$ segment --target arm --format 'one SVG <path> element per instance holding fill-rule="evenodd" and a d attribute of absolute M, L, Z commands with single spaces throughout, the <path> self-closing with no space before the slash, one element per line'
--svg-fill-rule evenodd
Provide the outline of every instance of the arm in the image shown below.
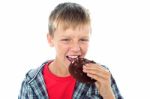
<path fill-rule="evenodd" d="M 122 97 L 118 88 L 115 80 L 111 74 L 111 87 L 116 98 L 117 99 L 123 99 L 123 97 Z"/>
<path fill-rule="evenodd" d="M 18 99 L 29 99 L 28 94 L 28 89 L 27 85 L 25 81 L 23 81 L 21 86 L 20 95 L 19 93 Z"/>

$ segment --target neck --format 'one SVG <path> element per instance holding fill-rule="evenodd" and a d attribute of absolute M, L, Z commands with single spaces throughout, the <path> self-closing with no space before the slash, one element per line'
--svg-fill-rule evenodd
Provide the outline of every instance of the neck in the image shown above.
<path fill-rule="evenodd" d="M 71 74 L 69 72 L 68 70 L 68 67 L 63 65 L 57 64 L 59 63 L 54 60 L 49 66 L 50 71 L 54 74 L 60 77 L 65 77 Z"/>

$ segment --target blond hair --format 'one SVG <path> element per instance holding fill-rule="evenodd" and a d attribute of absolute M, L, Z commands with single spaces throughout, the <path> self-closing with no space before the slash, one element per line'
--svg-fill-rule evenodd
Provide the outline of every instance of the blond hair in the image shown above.
<path fill-rule="evenodd" d="M 66 29 L 71 27 L 72 28 L 76 28 L 78 26 L 87 25 L 85 24 L 90 24 L 90 16 L 88 10 L 83 7 L 80 5 L 76 3 L 65 2 L 67 3 L 62 3 L 56 6 L 54 10 L 51 13 L 49 17 L 49 25 L 48 23 L 49 34 L 52 36 L 54 36 L 54 33 L 56 29 L 60 26 L 62 26 L 62 27 L 65 31 Z"/>

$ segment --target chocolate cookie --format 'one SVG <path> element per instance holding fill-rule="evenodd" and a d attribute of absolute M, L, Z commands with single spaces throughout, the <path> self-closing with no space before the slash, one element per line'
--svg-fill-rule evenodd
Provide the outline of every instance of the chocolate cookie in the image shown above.
<path fill-rule="evenodd" d="M 91 79 L 91 78 L 87 76 L 87 74 L 83 72 L 83 65 L 87 64 L 88 63 L 94 63 L 96 62 L 83 58 L 78 58 L 80 57 L 74 59 L 70 59 L 71 63 L 69 67 L 69 71 L 72 76 L 78 81 L 85 83 L 93 83 L 97 80 Z"/>

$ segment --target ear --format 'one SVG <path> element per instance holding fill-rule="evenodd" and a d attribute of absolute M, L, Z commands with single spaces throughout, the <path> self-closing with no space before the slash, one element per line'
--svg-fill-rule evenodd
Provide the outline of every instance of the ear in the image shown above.
<path fill-rule="evenodd" d="M 53 37 L 48 33 L 47 34 L 47 39 L 50 46 L 53 47 L 54 45 L 53 41 Z"/>

